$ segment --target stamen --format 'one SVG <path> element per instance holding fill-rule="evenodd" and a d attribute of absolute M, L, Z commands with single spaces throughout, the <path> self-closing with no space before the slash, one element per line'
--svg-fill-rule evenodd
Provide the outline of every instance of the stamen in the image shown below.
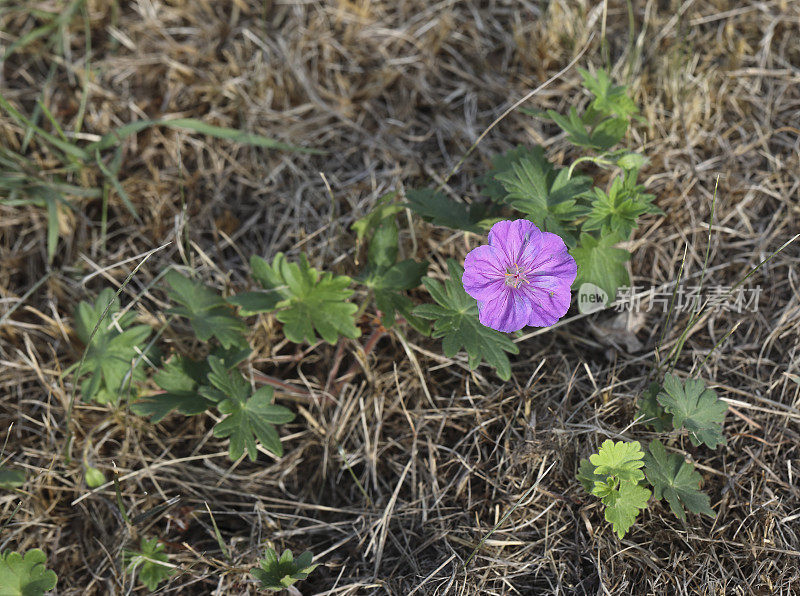
<path fill-rule="evenodd" d="M 526 277 L 526 271 L 516 263 L 506 269 L 505 278 L 505 285 L 515 288 L 519 287 L 523 283 L 529 283 Z"/>

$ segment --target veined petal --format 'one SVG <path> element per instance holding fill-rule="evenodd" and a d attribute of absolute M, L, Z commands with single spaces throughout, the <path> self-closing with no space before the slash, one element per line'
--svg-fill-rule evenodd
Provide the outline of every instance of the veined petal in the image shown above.
<path fill-rule="evenodd" d="M 530 315 L 530 306 L 523 293 L 514 288 L 505 287 L 503 291 L 493 299 L 479 303 L 479 322 L 483 325 L 502 332 L 512 332 L 521 329 L 526 325 Z"/>
<path fill-rule="evenodd" d="M 543 232 L 536 242 L 530 242 L 525 248 L 520 263 L 528 273 L 528 279 L 532 281 L 539 277 L 555 277 L 569 285 L 575 280 L 577 273 L 577 266 L 575 260 L 569 253 L 564 241 L 557 235 L 553 233 Z"/>
<path fill-rule="evenodd" d="M 541 327 L 546 327 L 554 324 L 565 315 L 569 308 L 571 300 L 570 283 L 567 283 L 556 277 L 536 278 L 530 283 L 518 288 L 524 292 L 525 300 L 529 307 L 527 312 L 528 316 L 526 324 L 530 326 Z"/>
<path fill-rule="evenodd" d="M 462 283 L 466 292 L 478 301 L 485 301 L 490 300 L 498 296 L 505 286 L 505 268 L 502 260 L 504 254 L 492 246 L 484 245 L 472 250 L 466 257 L 464 267 L 464 273 L 462 277 Z"/>
<path fill-rule="evenodd" d="M 525 247 L 530 244 L 537 245 L 542 232 L 531 222 L 524 219 L 520 219 L 512 221 L 500 221 L 493 225 L 488 235 L 488 240 L 490 245 L 502 251 L 508 261 L 507 266 L 518 262 L 522 257 Z"/>

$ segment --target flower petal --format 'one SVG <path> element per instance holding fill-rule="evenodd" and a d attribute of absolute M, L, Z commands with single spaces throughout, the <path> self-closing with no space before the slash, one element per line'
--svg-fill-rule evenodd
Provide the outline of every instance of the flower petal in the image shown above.
<path fill-rule="evenodd" d="M 485 302 L 479 302 L 479 322 L 483 325 L 502 332 L 512 332 L 521 329 L 525 326 L 530 315 L 530 306 L 523 293 L 505 285 L 504 291 L 494 298 Z"/>
<path fill-rule="evenodd" d="M 462 283 L 466 292 L 478 301 L 486 301 L 497 297 L 503 290 L 505 286 L 505 268 L 502 262 L 503 254 L 493 246 L 485 245 L 472 250 L 466 257 L 464 265 L 464 273 L 462 277 Z"/>
<path fill-rule="evenodd" d="M 526 302 L 529 306 L 528 311 L 527 325 L 537 327 L 546 327 L 554 324 L 565 315 L 569 308 L 571 299 L 570 283 L 567 283 L 556 277 L 540 277 L 518 289 L 523 290 Z"/>
<path fill-rule="evenodd" d="M 523 252 L 521 263 L 528 273 L 528 279 L 533 282 L 535 278 L 544 277 L 555 277 L 571 286 L 577 274 L 577 266 L 575 260 L 569 253 L 564 241 L 557 235 L 553 233 L 543 232 L 538 239 L 527 244 Z"/>
<path fill-rule="evenodd" d="M 542 232 L 531 222 L 524 219 L 519 219 L 512 221 L 500 221 L 493 225 L 488 235 L 488 240 L 490 245 L 499 249 L 503 252 L 507 261 L 506 265 L 511 265 L 518 262 L 522 256 L 524 248 L 530 244 L 537 245 Z"/>

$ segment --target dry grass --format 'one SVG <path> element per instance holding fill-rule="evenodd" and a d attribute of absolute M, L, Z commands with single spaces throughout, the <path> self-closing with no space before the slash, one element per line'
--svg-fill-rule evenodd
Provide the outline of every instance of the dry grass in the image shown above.
<path fill-rule="evenodd" d="M 211 437 L 212 418 L 172 416 L 156 427 L 127 411 L 80 403 L 74 409 L 72 459 L 65 458 L 66 416 L 73 379 L 59 374 L 81 355 L 71 327 L 73 307 L 108 286 L 118 287 L 137 262 L 130 259 L 169 241 L 135 276 L 122 295 L 148 324 L 160 325 L 166 296 L 153 281 L 169 263 L 189 263 L 220 290 L 246 286 L 248 255 L 306 251 L 315 265 L 354 274 L 357 254 L 349 226 L 385 191 L 440 181 L 492 120 L 517 99 L 563 67 L 595 32 L 581 65 L 603 65 L 600 31 L 606 19 L 608 54 L 620 78 L 632 63 L 631 84 L 644 118 L 629 140 L 651 157 L 645 181 L 667 216 L 649 218 L 631 242 L 633 279 L 646 287 L 674 281 L 686 246 L 686 276 L 700 276 L 715 181 L 719 184 L 708 285 L 731 285 L 799 230 L 800 2 L 787 0 L 747 4 L 733 1 L 634 1 L 637 40 L 630 53 L 625 3 L 580 1 L 400 2 L 257 0 L 88 2 L 61 30 L 20 48 L 4 62 L 0 87 L 5 98 L 29 115 L 40 97 L 66 130 L 74 130 L 84 87 L 88 90 L 82 135 L 99 135 L 130 120 L 180 114 L 329 152 L 321 156 L 274 152 L 157 128 L 126 141 L 120 178 L 144 220 L 138 224 L 113 197 L 106 239 L 101 237 L 101 200 L 75 199 L 76 211 L 61 211 L 62 240 L 52 268 L 46 264 L 44 210 L 0 205 L 0 425 L 9 431 L 5 457 L 29 474 L 23 492 L 0 495 L 1 549 L 42 547 L 59 576 L 59 594 L 116 594 L 136 592 L 121 570 L 120 553 L 144 535 L 161 537 L 180 571 L 161 592 L 179 594 L 253 594 L 256 587 L 244 574 L 224 570 L 252 566 L 266 544 L 316 552 L 323 564 L 299 589 L 310 594 L 798 594 L 800 388 L 785 373 L 800 374 L 800 249 L 795 243 L 759 270 L 747 283 L 764 288 L 758 313 L 712 312 L 690 336 L 677 370 L 698 368 L 714 344 L 738 322 L 730 339 L 697 370 L 736 408 L 725 421 L 728 446 L 713 453 L 676 442 L 699 465 L 718 518 L 691 517 L 685 527 L 660 504 L 651 508 L 621 543 L 574 479 L 577 463 L 607 437 L 650 438 L 640 425 L 632 427 L 635 399 L 645 386 L 665 315 L 655 308 L 635 325 L 642 348 L 632 354 L 608 342 L 610 312 L 580 318 L 521 342 L 511 382 L 503 384 L 485 367 L 471 373 L 462 359 L 443 359 L 436 344 L 407 330 L 408 348 L 393 334 L 383 335 L 367 357 L 357 342 L 345 342 L 339 372 L 332 371 L 334 347 L 287 345 L 274 318 L 259 318 L 252 340 L 256 353 L 247 370 L 278 377 L 302 390 L 277 392 L 279 401 L 297 409 L 299 418 L 283 431 L 287 453 L 279 462 L 262 453 L 257 464 L 227 461 L 226 443 Z M 490 156 L 519 143 L 542 143 L 559 160 L 569 147 L 552 126 L 514 112 L 494 130 L 448 184 L 448 191 L 469 200 Z M 416 222 L 401 235 L 405 255 L 431 258 L 438 273 L 447 256 L 462 257 L 478 240 Z M 135 516 L 179 495 L 181 503 L 128 529 L 116 508 L 113 486 L 90 493 L 83 482 L 83 459 L 110 475 L 117 469 L 126 507 Z M 61 12 L 63 1 L 0 6 L 0 43 L 7 46 L 46 21 L 32 10 Z M 572 70 L 529 102 L 529 107 L 565 109 L 579 91 L 579 76 Z M 537 488 L 480 550 L 466 570 L 461 565 L 478 542 L 535 482 Z M 177 322 L 162 337 L 163 348 L 201 351 Z M 0 144 L 20 151 L 25 133 L 8 118 L 0 119 Z M 43 171 L 57 167 L 54 156 L 34 141 L 25 152 Z M 226 563 L 217 545 L 206 502 L 234 558 Z M 98 173 L 89 168 L 74 176 L 75 184 L 100 185 Z M 684 314 L 665 333 L 671 346 L 687 322 Z M 365 341 L 377 324 L 369 315 L 361 321 Z M 46 276 L 46 281 L 22 302 L 23 295 Z"/>

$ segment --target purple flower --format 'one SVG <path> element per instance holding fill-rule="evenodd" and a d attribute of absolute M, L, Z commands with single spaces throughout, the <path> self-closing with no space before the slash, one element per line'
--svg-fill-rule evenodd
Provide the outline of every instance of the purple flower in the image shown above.
<path fill-rule="evenodd" d="M 489 244 L 474 249 L 466 257 L 462 281 L 465 291 L 478 301 L 480 324 L 505 333 L 516 331 L 527 325 L 541 327 L 553 325 L 567 313 L 571 298 L 570 288 L 577 275 L 577 264 L 569 254 L 563 240 L 557 234 L 540 231 L 531 221 L 520 219 L 513 221 L 500 221 L 493 226 L 488 235 Z"/>

